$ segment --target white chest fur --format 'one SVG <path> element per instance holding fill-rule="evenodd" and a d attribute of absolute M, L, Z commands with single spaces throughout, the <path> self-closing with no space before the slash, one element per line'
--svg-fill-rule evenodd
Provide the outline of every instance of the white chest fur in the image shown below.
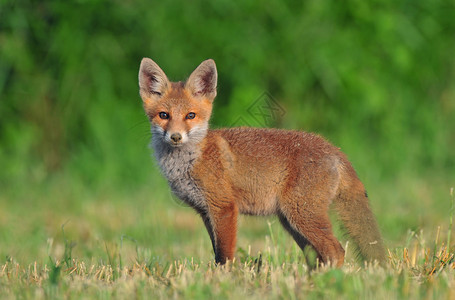
<path fill-rule="evenodd" d="M 152 141 L 152 145 L 154 149 L 156 158 L 162 173 L 167 179 L 173 193 L 183 201 L 195 208 L 201 210 L 206 210 L 206 201 L 200 188 L 199 188 L 191 174 L 194 164 L 200 153 L 194 145 L 185 145 L 179 148 L 172 147 L 164 143 Z"/>

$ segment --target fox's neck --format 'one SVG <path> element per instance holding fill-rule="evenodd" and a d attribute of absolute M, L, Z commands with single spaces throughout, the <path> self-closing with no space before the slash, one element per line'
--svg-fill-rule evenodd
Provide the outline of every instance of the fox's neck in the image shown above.
<path fill-rule="evenodd" d="M 172 147 L 162 139 L 158 138 L 156 139 L 152 137 L 152 147 L 153 147 L 155 156 L 162 173 L 169 181 L 176 180 L 190 173 L 195 162 L 201 153 L 200 143 L 204 142 L 205 137 L 200 140 L 194 141 L 190 141 L 180 147 Z"/>
<path fill-rule="evenodd" d="M 195 160 L 198 158 L 200 152 L 195 146 L 191 145 L 185 145 L 181 147 L 176 148 L 169 145 L 164 142 L 159 143 L 152 143 L 157 161 L 162 172 L 164 176 L 165 176 L 169 179 L 173 177 L 178 177 L 178 173 L 180 174 L 191 170 Z"/>

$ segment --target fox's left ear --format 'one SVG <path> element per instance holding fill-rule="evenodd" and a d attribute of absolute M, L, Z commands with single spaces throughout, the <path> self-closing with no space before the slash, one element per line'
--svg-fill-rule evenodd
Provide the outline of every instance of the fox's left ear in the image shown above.
<path fill-rule="evenodd" d="M 194 97 L 202 99 L 205 98 L 211 101 L 213 101 L 216 95 L 217 79 L 217 71 L 215 63 L 213 59 L 209 59 L 202 62 L 192 73 L 188 79 L 185 84 L 185 89 L 191 92 Z"/>

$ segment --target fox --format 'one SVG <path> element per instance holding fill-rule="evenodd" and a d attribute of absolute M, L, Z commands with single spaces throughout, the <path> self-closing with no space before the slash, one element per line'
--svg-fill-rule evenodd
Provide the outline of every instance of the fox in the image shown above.
<path fill-rule="evenodd" d="M 234 259 L 237 231 L 237 219 L 239 214 L 277 217 L 284 228 L 302 250 L 309 246 L 313 248 L 320 263 L 340 267 L 344 264 L 345 250 L 334 235 L 329 215 L 329 207 L 334 207 L 345 230 L 355 244 L 357 251 L 364 261 L 385 263 L 385 249 L 377 223 L 371 209 L 365 188 L 345 154 L 319 135 L 295 130 L 244 127 L 209 130 L 209 124 L 214 100 L 217 94 L 218 73 L 214 59 L 204 60 L 190 75 L 186 81 L 170 82 L 161 68 L 151 58 L 142 58 L 139 71 L 139 91 L 145 113 L 151 123 L 151 143 L 158 166 L 174 194 L 190 206 L 200 215 L 210 237 L 216 264 L 222 265 Z"/>

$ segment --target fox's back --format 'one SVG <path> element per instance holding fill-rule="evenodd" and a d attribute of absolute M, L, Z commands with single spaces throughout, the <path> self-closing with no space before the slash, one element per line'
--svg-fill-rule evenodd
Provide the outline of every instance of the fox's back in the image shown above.
<path fill-rule="evenodd" d="M 284 159 L 289 160 L 294 160 L 296 155 L 300 156 L 299 158 L 304 160 L 313 161 L 325 156 L 337 153 L 339 149 L 332 145 L 319 135 L 295 130 L 289 130 L 266 128 L 237 127 L 237 128 L 210 130 L 209 134 L 219 135 L 229 143 L 230 148 L 234 151 L 236 155 L 244 156 L 250 159 L 266 160 L 268 161 L 277 159 L 281 161 Z"/>

